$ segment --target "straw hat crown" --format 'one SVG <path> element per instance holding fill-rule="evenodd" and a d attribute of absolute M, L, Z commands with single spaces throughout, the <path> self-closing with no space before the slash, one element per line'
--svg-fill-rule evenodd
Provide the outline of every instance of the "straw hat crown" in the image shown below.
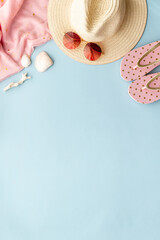
<path fill-rule="evenodd" d="M 48 18 L 49 28 L 54 40 L 63 52 L 73 59 L 86 64 L 98 65 L 110 63 L 121 58 L 135 46 L 143 34 L 146 25 L 147 17 L 147 4 L 146 0 L 49 0 L 48 11 Z M 84 52 L 87 43 L 91 42 L 96 43 L 100 47 L 103 53 L 96 61 L 90 61 L 85 57 Z M 78 34 L 82 40 L 80 45 L 76 48 L 72 50 L 66 48 L 63 41 L 65 32 L 73 32 Z"/>
<path fill-rule="evenodd" d="M 126 3 L 125 0 L 73 0 L 71 8 L 70 21 L 71 25 L 76 32 L 86 41 L 91 42 L 100 42 L 110 38 L 111 37 L 118 31 L 123 21 L 125 14 L 126 7 Z"/>

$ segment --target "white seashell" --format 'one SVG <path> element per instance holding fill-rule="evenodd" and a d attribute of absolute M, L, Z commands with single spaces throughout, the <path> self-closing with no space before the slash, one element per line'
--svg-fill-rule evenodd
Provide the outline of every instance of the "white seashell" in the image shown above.
<path fill-rule="evenodd" d="M 29 56 L 25 54 L 24 54 L 21 59 L 21 65 L 26 68 L 31 64 L 31 61 Z"/>
<path fill-rule="evenodd" d="M 35 62 L 35 66 L 37 70 L 37 71 L 42 72 L 46 71 L 47 69 L 53 65 L 53 61 L 52 60 L 48 55 L 47 53 L 43 51 L 44 52 L 39 53 L 36 58 Z"/>

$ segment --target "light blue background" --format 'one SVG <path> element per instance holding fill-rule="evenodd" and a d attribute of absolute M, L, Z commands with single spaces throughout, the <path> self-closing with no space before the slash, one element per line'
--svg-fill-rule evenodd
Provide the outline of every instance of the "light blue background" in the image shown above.
<path fill-rule="evenodd" d="M 13 80 L 19 80 L 21 74 L 16 75 L 0 84 L 0 240 L 7 240 L 136 240 L 160 240 L 160 234 L 160 134 L 160 102 L 149 105 L 141 105 L 133 101 L 127 93 L 129 84 L 120 78 L 120 66 L 121 60 L 104 66 L 88 66 L 74 61 L 63 54 L 53 41 L 52 41 L 34 51 L 32 62 L 40 51 L 45 50 L 50 54 L 55 61 L 54 66 L 45 73 L 41 74 L 36 72 L 34 64 L 26 70 L 33 78 L 18 88 L 3 94 L 3 88 Z M 160 0 L 148 1 L 149 9 L 148 23 L 144 34 L 138 46 L 160 39 Z"/>

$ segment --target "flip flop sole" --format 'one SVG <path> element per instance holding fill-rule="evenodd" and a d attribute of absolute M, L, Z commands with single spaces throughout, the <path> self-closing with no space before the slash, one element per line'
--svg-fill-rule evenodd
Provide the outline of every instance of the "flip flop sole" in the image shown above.
<path fill-rule="evenodd" d="M 158 43 L 160 42 L 160 41 L 156 41 L 156 42 L 151 43 L 139 48 L 135 49 L 127 54 L 123 59 L 121 65 L 121 75 L 124 80 L 128 81 L 132 81 L 140 78 L 150 72 L 160 64 L 160 63 L 155 64 L 150 66 L 144 67 L 138 67 L 134 69 L 140 59 L 143 55 Z M 159 46 L 145 57 L 141 62 L 142 65 L 146 65 L 158 60 L 159 58 L 160 60 L 160 46 Z"/>
<path fill-rule="evenodd" d="M 158 90 L 153 90 L 146 88 L 145 88 L 148 82 L 153 78 L 157 76 L 157 73 L 153 74 L 151 74 L 143 77 L 139 80 L 137 80 L 131 83 L 131 84 L 129 87 L 129 95 L 136 101 L 143 104 L 149 104 L 157 101 L 160 100 L 160 89 Z M 160 88 L 160 76 L 158 76 L 150 85 L 151 88 Z"/>

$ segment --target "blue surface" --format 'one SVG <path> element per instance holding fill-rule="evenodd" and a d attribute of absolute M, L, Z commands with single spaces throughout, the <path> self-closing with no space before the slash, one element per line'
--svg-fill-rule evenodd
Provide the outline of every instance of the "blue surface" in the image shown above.
<path fill-rule="evenodd" d="M 120 66 L 121 60 L 104 66 L 88 66 L 74 61 L 63 54 L 52 40 L 46 45 L 36 49 L 32 58 L 33 63 L 39 51 L 46 50 L 55 61 L 54 67 L 42 74 L 36 72 L 34 64 L 26 70 L 33 78 L 18 88 L 3 94 L 3 88 L 13 80 L 19 80 L 21 74 L 16 75 L 0 84 L 0 197 L 0 240 L 7 240 L 132 240 L 160 240 L 160 194 L 159 190 L 160 172 L 160 102 L 145 106 L 134 102 L 127 93 L 129 84 L 120 78 Z M 160 7 L 159 0 L 148 1 L 149 9 L 148 23 L 144 34 L 138 46 L 160 39 L 160 31 L 159 27 L 160 17 Z"/>

